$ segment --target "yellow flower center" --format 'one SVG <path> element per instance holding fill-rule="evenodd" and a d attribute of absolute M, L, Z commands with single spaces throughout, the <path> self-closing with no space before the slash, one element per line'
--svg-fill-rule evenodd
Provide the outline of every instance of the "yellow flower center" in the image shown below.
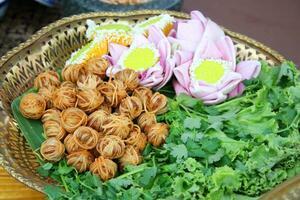
<path fill-rule="evenodd" d="M 127 68 L 132 69 L 136 71 L 142 71 L 152 67 L 156 64 L 159 58 L 157 57 L 156 52 L 152 49 L 146 47 L 142 47 L 140 48 L 136 48 L 134 49 L 125 57 L 124 62 L 124 67 Z"/>
<path fill-rule="evenodd" d="M 225 72 L 224 68 L 221 63 L 214 61 L 208 60 L 204 60 L 206 61 L 201 62 L 199 66 L 196 67 L 194 72 L 196 80 L 200 80 L 210 84 L 214 84 L 218 82 L 223 76 Z"/>

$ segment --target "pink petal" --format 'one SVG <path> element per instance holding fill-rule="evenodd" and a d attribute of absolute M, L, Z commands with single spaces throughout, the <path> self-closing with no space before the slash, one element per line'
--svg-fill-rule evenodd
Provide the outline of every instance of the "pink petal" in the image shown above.
<path fill-rule="evenodd" d="M 121 45 L 113 43 L 110 43 L 109 46 L 109 51 L 111 56 L 111 60 L 113 65 L 116 65 L 118 61 L 122 55 L 127 49 L 128 51 L 128 47 Z"/>
<path fill-rule="evenodd" d="M 152 73 L 154 74 L 152 74 L 146 78 L 145 78 L 142 80 L 140 80 L 140 84 L 146 87 L 152 88 L 158 85 L 163 79 L 163 78 L 162 74 Z"/>
<path fill-rule="evenodd" d="M 171 44 L 175 44 L 179 45 L 181 50 L 185 51 L 189 51 L 194 52 L 196 49 L 198 44 L 194 42 L 186 40 L 181 40 L 176 38 L 170 37 L 168 37 L 168 41 L 169 40 Z"/>
<path fill-rule="evenodd" d="M 236 72 L 240 73 L 242 76 L 243 80 L 247 80 L 252 78 L 256 78 L 259 74 L 261 69 L 261 63 L 258 61 L 252 60 L 248 60 L 250 61 L 242 61 L 239 63 L 238 64 L 236 68 Z"/>
<path fill-rule="evenodd" d="M 176 29 L 173 29 L 169 32 L 168 37 L 176 37 L 177 31 L 176 33 Z"/>
<path fill-rule="evenodd" d="M 134 39 L 131 45 L 131 48 L 136 47 L 137 47 L 141 46 L 145 44 L 149 44 L 149 42 L 147 38 L 143 35 L 141 34 L 137 34 L 139 35 L 135 35 Z"/>
<path fill-rule="evenodd" d="M 245 89 L 245 87 L 243 83 L 239 83 L 237 87 L 228 94 L 229 98 L 233 98 L 233 97 L 241 95 Z"/>
<path fill-rule="evenodd" d="M 195 10 L 196 11 L 193 11 L 190 13 L 191 17 L 191 19 L 198 20 L 202 22 L 202 23 L 206 23 L 207 22 L 207 18 L 199 11 Z"/>
<path fill-rule="evenodd" d="M 204 104 L 211 105 L 220 103 L 226 100 L 227 99 L 227 95 L 225 95 L 220 92 L 216 93 L 214 93 L 209 96 L 207 96 L 204 100 Z"/>
<path fill-rule="evenodd" d="M 140 84 L 145 86 L 148 87 L 154 87 L 159 84 L 163 79 L 163 70 L 159 64 L 158 62 L 154 67 L 152 67 L 145 71 L 141 73 L 140 78 Z"/>
<path fill-rule="evenodd" d="M 198 42 L 200 41 L 203 34 L 204 29 L 203 25 L 200 21 L 196 20 L 190 20 L 186 23 L 178 23 L 177 35 L 176 35 L 178 39 L 182 39 L 187 40 L 193 42 Z"/>
<path fill-rule="evenodd" d="M 166 84 L 171 78 L 173 74 L 173 71 L 175 67 L 175 61 L 171 59 L 168 59 L 165 64 L 164 70 L 164 74 L 163 79 L 160 84 L 157 85 L 154 89 L 158 90 L 159 89 L 166 85 Z"/>
<path fill-rule="evenodd" d="M 191 96 L 191 95 L 188 90 L 181 85 L 180 85 L 178 81 L 174 79 L 173 82 L 173 87 L 176 93 L 176 95 L 183 94 L 185 94 Z"/>
<path fill-rule="evenodd" d="M 177 65 L 181 65 L 189 61 L 192 61 L 193 57 L 193 53 L 188 51 L 177 51 L 174 56 L 175 58 L 176 63 Z"/>
<path fill-rule="evenodd" d="M 161 82 L 163 78 L 162 77 L 158 77 L 153 76 L 149 77 L 149 78 L 145 80 L 140 82 L 140 84 L 146 87 L 152 88 L 156 86 L 159 82 Z"/>
<path fill-rule="evenodd" d="M 231 66 L 235 67 L 231 70 L 235 71 L 236 61 L 235 62 L 236 57 L 236 53 L 233 42 L 230 37 L 226 36 L 224 37 L 222 37 L 218 40 L 217 40 L 216 44 L 218 48 L 222 53 L 222 59 L 228 61 L 232 62 L 234 64 Z"/>
<path fill-rule="evenodd" d="M 203 38 L 208 39 L 214 40 L 213 41 L 225 36 L 225 34 L 221 27 L 211 20 L 209 18 L 207 22 L 205 25 L 205 30 L 203 34 Z"/>
<path fill-rule="evenodd" d="M 224 94 L 228 94 L 230 92 L 242 81 L 242 77 L 239 73 L 233 72 L 228 72 L 223 78 L 223 79 L 220 84 L 217 85 L 218 90 Z"/>
<path fill-rule="evenodd" d="M 189 86 L 189 89 L 192 95 L 197 98 L 201 99 L 206 96 L 211 94 L 217 92 L 217 88 L 215 86 L 203 83 L 200 82 L 202 81 L 197 81 L 195 82 L 191 82 Z"/>
<path fill-rule="evenodd" d="M 196 62 L 200 59 L 204 59 L 208 58 L 218 59 L 222 58 L 223 55 L 222 54 L 214 42 L 211 40 L 203 38 L 197 48 L 195 53 L 193 61 Z"/>
<path fill-rule="evenodd" d="M 160 61 L 161 65 L 166 62 L 166 58 L 167 60 L 171 55 L 171 46 L 167 39 L 165 39 L 167 38 L 160 40 L 157 46 L 160 56 Z"/>
<path fill-rule="evenodd" d="M 103 55 L 102 57 L 108 60 L 112 66 L 113 65 L 117 63 L 114 63 L 113 58 L 109 55 Z"/>
<path fill-rule="evenodd" d="M 176 78 L 180 85 L 181 85 L 185 88 L 188 88 L 190 83 L 189 66 L 190 68 L 191 62 L 187 62 L 173 69 L 174 73 L 174 74 Z"/>
<path fill-rule="evenodd" d="M 155 46 L 157 46 L 161 40 L 166 39 L 165 35 L 164 34 L 161 29 L 160 29 L 155 26 L 151 26 L 149 29 L 148 39 L 150 42 L 155 44 Z"/>

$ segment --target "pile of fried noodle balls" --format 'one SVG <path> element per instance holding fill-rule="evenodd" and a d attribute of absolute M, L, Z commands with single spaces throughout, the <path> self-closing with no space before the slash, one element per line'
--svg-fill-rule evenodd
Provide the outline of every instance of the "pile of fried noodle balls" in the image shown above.
<path fill-rule="evenodd" d="M 34 87 L 38 89 L 38 93 L 29 93 L 24 95 L 21 100 L 19 109 L 23 116 L 30 119 L 39 119 L 43 122 L 44 134 L 47 139 L 41 144 L 40 153 L 44 159 L 51 162 L 57 162 L 65 157 L 68 165 L 73 166 L 79 172 L 90 170 L 93 174 L 97 175 L 104 181 L 111 179 L 126 165 L 139 165 L 143 159 L 141 154 L 148 142 L 157 148 L 164 143 L 169 131 L 168 125 L 163 123 L 157 123 L 156 116 L 167 111 L 167 97 L 148 88 L 140 86 L 138 74 L 134 70 L 126 69 L 119 72 L 112 77 L 106 77 L 106 71 L 110 64 L 105 58 L 92 58 L 83 64 L 74 64 L 65 66 L 62 72 L 62 83 L 58 73 L 50 70 L 41 73 L 34 79 Z"/>

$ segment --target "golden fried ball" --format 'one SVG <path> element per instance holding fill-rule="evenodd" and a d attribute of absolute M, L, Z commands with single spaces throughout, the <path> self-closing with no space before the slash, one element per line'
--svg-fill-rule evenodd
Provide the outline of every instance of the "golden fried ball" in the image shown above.
<path fill-rule="evenodd" d="M 95 89 L 100 86 L 101 82 L 102 83 L 104 82 L 100 79 L 101 78 L 97 76 L 92 74 L 88 74 L 80 76 L 79 80 L 77 81 L 77 85 L 79 89 L 84 90 Z"/>
<path fill-rule="evenodd" d="M 46 108 L 46 102 L 43 96 L 40 95 L 35 93 L 30 93 L 23 96 L 20 102 L 19 109 L 23 116 L 30 119 L 37 119 L 41 118 Z"/>
<path fill-rule="evenodd" d="M 57 109 L 63 110 L 68 108 L 75 107 L 77 99 L 76 93 L 76 89 L 74 84 L 70 82 L 64 82 L 59 89 L 58 89 L 53 93 L 52 100 L 54 107 L 59 108 Z"/>
<path fill-rule="evenodd" d="M 119 112 L 124 114 L 128 116 L 132 119 L 134 119 L 139 116 L 142 112 L 143 111 L 143 107 L 142 103 L 138 97 L 132 96 L 131 97 L 127 97 L 121 101 L 119 108 Z"/>
<path fill-rule="evenodd" d="M 75 83 L 79 80 L 80 76 L 84 75 L 85 73 L 84 65 L 82 64 L 70 64 L 72 65 L 65 66 L 62 71 L 62 76 L 64 81 L 69 81 Z"/>
<path fill-rule="evenodd" d="M 79 146 L 75 141 L 74 135 L 72 134 L 68 134 L 64 140 L 64 144 L 67 152 L 70 154 L 74 152 L 76 152 L 78 151 L 85 150 Z"/>
<path fill-rule="evenodd" d="M 103 125 L 109 120 L 110 114 L 108 113 L 104 110 L 98 110 L 92 113 L 88 116 L 88 121 L 87 126 L 88 126 L 98 131 L 99 132 L 103 132 Z"/>
<path fill-rule="evenodd" d="M 131 145 L 139 151 L 143 151 L 144 150 L 146 145 L 147 145 L 147 136 L 143 133 L 141 131 L 139 126 L 138 125 L 134 125 L 133 128 L 130 133 L 128 137 L 125 141 L 126 146 L 127 145 Z"/>
<path fill-rule="evenodd" d="M 117 115 L 113 114 L 115 115 L 110 115 L 109 121 L 102 126 L 103 128 L 103 133 L 107 135 L 114 135 L 118 136 L 122 139 L 126 139 L 129 134 L 129 133 L 133 126 L 133 122 L 127 116 L 123 115 Z"/>
<path fill-rule="evenodd" d="M 71 153 L 72 154 L 67 155 L 66 160 L 67 158 L 67 164 L 73 166 L 79 172 L 83 172 L 88 170 L 89 168 L 89 167 L 94 160 L 94 156 L 88 151 L 86 150 L 82 150 L 84 151 L 79 151 Z"/>
<path fill-rule="evenodd" d="M 153 94 L 150 99 L 149 98 L 146 104 L 146 107 L 148 112 L 152 112 L 156 114 L 162 114 L 166 112 L 167 112 L 168 108 L 168 100 L 166 96 L 157 92 Z"/>
<path fill-rule="evenodd" d="M 153 146 L 158 147 L 164 143 L 167 136 L 168 136 L 169 132 L 169 128 L 167 124 L 161 123 L 158 123 L 151 125 L 147 134 L 148 142 L 153 145 Z"/>
<path fill-rule="evenodd" d="M 44 132 L 47 137 L 47 138 L 54 137 L 58 139 L 59 140 L 63 139 L 65 137 L 66 133 L 66 132 L 61 125 L 60 122 L 49 120 L 50 121 L 46 121 L 43 125 Z"/>
<path fill-rule="evenodd" d="M 137 165 L 141 163 L 143 158 L 142 157 L 137 149 L 130 145 L 127 145 L 125 149 L 125 153 L 123 155 L 119 160 L 121 168 L 122 168 L 127 165 Z"/>
<path fill-rule="evenodd" d="M 60 80 L 58 73 L 54 71 L 50 70 L 39 74 L 34 80 L 34 87 L 39 89 L 41 88 L 54 87 L 58 87 L 60 84 L 61 83 Z"/>
<path fill-rule="evenodd" d="M 74 82 L 69 81 L 65 81 L 63 82 L 62 82 L 60 87 L 66 87 L 76 89 L 76 84 L 72 83 Z"/>
<path fill-rule="evenodd" d="M 44 98 L 46 102 L 47 108 L 51 108 L 53 107 L 53 103 L 52 101 L 54 92 L 58 89 L 57 88 L 52 86 L 47 86 L 49 87 L 44 87 L 39 89 L 38 94 L 42 95 Z"/>
<path fill-rule="evenodd" d="M 53 137 L 46 139 L 42 144 L 40 150 L 40 154 L 41 152 L 42 157 L 49 161 L 57 162 L 57 161 L 61 160 L 64 155 L 65 149 L 64 145 L 59 140 L 54 137 Z"/>
<path fill-rule="evenodd" d="M 83 90 L 79 90 L 77 94 L 77 106 L 84 111 L 88 113 L 90 113 L 96 110 L 103 103 L 104 99 L 100 92 L 95 89 L 87 89 Z"/>
<path fill-rule="evenodd" d="M 146 112 L 142 113 L 139 117 L 138 116 L 137 123 L 142 130 L 143 131 L 146 133 L 148 132 L 150 126 L 153 124 L 157 123 L 156 119 L 156 115 L 153 113 Z"/>
<path fill-rule="evenodd" d="M 152 90 L 146 87 L 141 86 L 137 88 L 136 88 L 133 93 L 132 96 L 138 97 L 142 103 L 143 105 L 144 106 L 145 106 L 148 100 L 149 99 L 151 98 L 153 94 Z"/>
<path fill-rule="evenodd" d="M 102 138 L 96 147 L 97 151 L 101 154 L 99 155 L 106 157 L 104 158 L 114 159 L 122 157 L 124 153 L 125 149 L 125 144 L 123 140 L 119 137 L 114 135 L 107 135 Z"/>
<path fill-rule="evenodd" d="M 103 110 L 110 114 L 112 113 L 112 108 L 110 104 L 105 101 L 100 105 L 101 106 L 97 109 L 99 110 Z"/>
<path fill-rule="evenodd" d="M 73 107 L 62 111 L 61 116 L 61 123 L 63 127 L 67 132 L 72 133 L 79 127 L 81 126 L 85 126 L 87 123 L 87 116 L 85 112 L 78 108 L 73 108 Z"/>
<path fill-rule="evenodd" d="M 97 144 L 99 139 L 99 135 L 97 131 L 89 127 L 83 126 L 79 126 L 75 131 L 73 135 L 74 135 L 74 140 L 78 145 L 80 147 L 84 149 L 89 150 L 95 148 Z"/>
<path fill-rule="evenodd" d="M 112 178 L 116 175 L 117 171 L 117 164 L 111 160 L 106 158 L 102 156 L 96 158 L 94 162 L 90 165 L 90 170 L 93 174 L 97 175 L 104 181 L 106 181 Z"/>
<path fill-rule="evenodd" d="M 110 62 L 105 58 L 98 57 L 94 57 L 90 59 L 86 62 L 85 69 L 88 73 L 91 73 L 98 76 L 102 79 L 104 79 L 106 76 L 106 71 L 109 66 L 110 66 Z"/>
<path fill-rule="evenodd" d="M 124 69 L 124 70 L 117 72 L 114 76 L 115 79 L 123 82 L 126 87 L 126 88 L 128 91 L 132 91 L 138 87 L 139 85 L 140 79 L 139 81 L 138 73 L 131 69 Z"/>
<path fill-rule="evenodd" d="M 42 123 L 45 123 L 47 121 L 55 121 L 59 123 L 61 122 L 61 112 L 59 110 L 52 108 L 53 109 L 49 109 L 44 112 L 42 117 L 41 119 Z"/>
<path fill-rule="evenodd" d="M 123 82 L 117 80 L 113 80 L 109 82 L 103 82 L 98 88 L 99 90 L 103 95 L 108 103 L 114 108 L 118 106 L 122 100 L 123 99 L 127 96 L 126 87 L 123 83 Z"/>

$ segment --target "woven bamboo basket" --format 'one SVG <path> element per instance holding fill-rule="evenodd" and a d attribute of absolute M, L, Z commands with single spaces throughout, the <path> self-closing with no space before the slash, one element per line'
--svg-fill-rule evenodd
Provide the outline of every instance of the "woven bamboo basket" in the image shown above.
<path fill-rule="evenodd" d="M 104 22 L 123 20 L 127 20 L 133 24 L 158 14 L 165 13 L 169 14 L 177 18 L 187 19 L 190 15 L 183 13 L 158 10 L 144 10 L 123 13 L 101 12 L 82 14 L 64 18 L 45 27 L 32 36 L 29 40 L 10 51 L 0 59 L 0 79 L 1 83 L 0 94 L 1 99 L 0 110 L 0 164 L 14 177 L 26 185 L 39 191 L 42 191 L 44 186 L 52 180 L 43 179 L 36 171 L 38 165 L 34 154 L 27 144 L 19 130 L 18 126 L 11 113 L 10 105 L 13 100 L 33 85 L 33 80 L 35 76 L 46 69 L 62 68 L 72 52 L 80 47 L 88 41 L 84 37 L 86 29 L 86 19 L 92 19 L 100 24 Z M 237 59 L 241 60 L 254 59 L 263 60 L 271 64 L 278 64 L 284 61 L 283 57 L 275 51 L 260 43 L 248 37 L 228 30 L 224 28 L 227 35 L 231 36 L 234 42 L 237 53 Z M 276 197 L 281 198 L 282 191 L 278 191 Z M 291 182 L 284 183 L 290 186 Z"/>

